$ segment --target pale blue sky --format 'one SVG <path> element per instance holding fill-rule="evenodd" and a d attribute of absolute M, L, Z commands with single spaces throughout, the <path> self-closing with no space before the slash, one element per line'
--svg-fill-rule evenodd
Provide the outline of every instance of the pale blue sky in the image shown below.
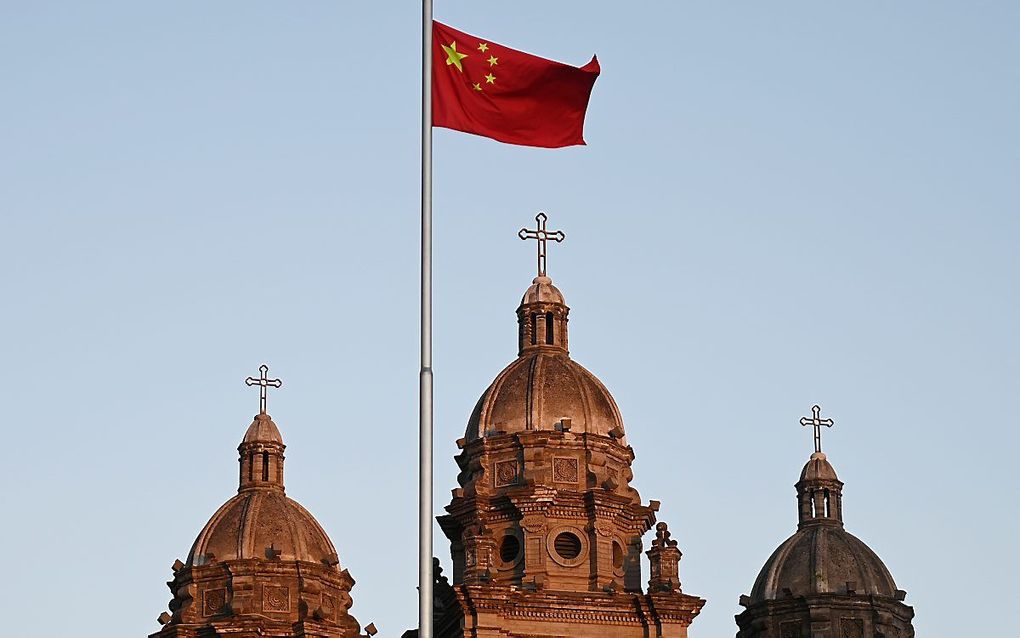
<path fill-rule="evenodd" d="M 1020 160 L 1020 5 L 1013 2 L 498 2 L 439 1 L 436 18 L 498 42 L 578 65 L 597 52 L 604 71 L 594 90 L 585 133 L 590 146 L 556 151 L 512 147 L 444 130 L 436 133 L 436 502 L 444 506 L 455 483 L 455 445 L 477 396 L 515 353 L 515 306 L 533 274 L 533 247 L 514 236 L 542 208 L 568 237 L 550 253 L 549 271 L 571 304 L 571 353 L 605 382 L 620 404 L 636 454 L 635 483 L 644 498 L 658 499 L 683 552 L 684 590 L 709 599 L 691 638 L 734 635 L 737 603 L 770 553 L 796 526 L 793 484 L 811 449 L 811 434 L 796 422 L 817 401 L 838 425 L 825 433 L 825 449 L 844 482 L 846 527 L 880 553 L 915 609 L 919 637 L 1004 635 L 1019 562 L 1013 550 L 1020 526 L 1014 475 L 1020 354 L 1017 245 Z M 0 603 L 5 635 L 52 634 L 143 636 L 170 599 L 164 583 L 210 514 L 236 490 L 236 446 L 257 407 L 257 395 L 242 383 L 264 361 L 285 383 L 268 404 L 288 443 L 288 492 L 318 516 L 356 580 L 353 614 L 394 637 L 415 622 L 418 208 L 419 4 L 411 2 L 276 1 L 68 2 L 0 1 L 0 296 L 0 389 L 7 421 L 0 545 L 5 551 Z M 440 533 L 436 553 L 450 562 Z"/>

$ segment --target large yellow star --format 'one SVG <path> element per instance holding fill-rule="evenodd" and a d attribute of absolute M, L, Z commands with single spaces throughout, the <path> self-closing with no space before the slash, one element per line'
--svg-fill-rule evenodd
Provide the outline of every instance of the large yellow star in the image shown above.
<path fill-rule="evenodd" d="M 446 64 L 456 66 L 459 72 L 463 72 L 461 60 L 469 56 L 467 54 L 459 53 L 456 48 L 456 43 L 454 40 L 449 46 L 445 45 L 441 45 L 441 47 L 447 55 Z"/>
<path fill-rule="evenodd" d="M 495 76 L 490 73 L 484 76 L 485 79 L 488 84 L 494 84 L 496 79 Z"/>

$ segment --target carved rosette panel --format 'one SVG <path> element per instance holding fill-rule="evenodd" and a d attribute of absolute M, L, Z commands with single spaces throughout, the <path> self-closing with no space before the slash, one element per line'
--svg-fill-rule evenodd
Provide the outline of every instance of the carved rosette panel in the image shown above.
<path fill-rule="evenodd" d="M 323 593 L 321 597 L 321 602 L 320 607 L 323 619 L 330 621 L 334 621 L 336 616 L 337 607 L 337 603 L 335 598 L 327 594 Z"/>
<path fill-rule="evenodd" d="M 518 464 L 516 460 L 511 460 L 507 461 L 500 461 L 496 463 L 495 474 L 494 478 L 495 482 L 495 487 L 504 487 L 514 485 L 518 482 Z"/>
<path fill-rule="evenodd" d="M 553 478 L 554 482 L 575 484 L 578 482 L 579 468 L 578 459 L 570 457 L 555 457 L 553 460 Z"/>
<path fill-rule="evenodd" d="M 282 613 L 289 613 L 291 608 L 289 587 L 281 586 L 263 585 L 263 611 L 267 612 Z"/>
<path fill-rule="evenodd" d="M 841 618 L 840 623 L 840 638 L 863 638 L 864 634 L 864 628 L 862 619 L 852 618 Z"/>
<path fill-rule="evenodd" d="M 217 588 L 211 589 L 205 591 L 203 597 L 203 616 L 211 616 L 216 615 L 222 612 L 226 604 L 226 588 Z"/>
<path fill-rule="evenodd" d="M 616 528 L 612 522 L 604 519 L 596 519 L 592 526 L 595 532 L 600 536 L 606 538 L 613 537 Z"/>

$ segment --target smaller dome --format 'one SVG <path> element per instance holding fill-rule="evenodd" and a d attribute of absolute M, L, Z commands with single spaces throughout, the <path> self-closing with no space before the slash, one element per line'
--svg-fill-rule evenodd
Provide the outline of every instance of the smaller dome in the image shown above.
<path fill-rule="evenodd" d="M 248 443 L 274 443 L 283 444 L 282 436 L 277 426 L 272 420 L 268 414 L 264 413 L 257 414 L 248 428 L 242 441 L 242 445 Z"/>
<path fill-rule="evenodd" d="M 531 286 L 526 290 L 521 302 L 522 306 L 529 304 L 540 303 L 548 303 L 565 305 L 565 301 L 563 295 L 548 276 L 542 275 L 534 279 Z"/>
<path fill-rule="evenodd" d="M 187 565 L 201 565 L 211 561 L 276 558 L 317 563 L 335 561 L 336 551 L 327 535 L 311 514 L 297 502 L 274 490 L 246 490 L 228 500 L 212 517 L 198 536 L 189 554 Z"/>
<path fill-rule="evenodd" d="M 815 525 L 802 528 L 776 549 L 758 575 L 750 595 L 752 602 L 781 599 L 786 596 L 806 596 L 830 593 L 847 594 L 849 585 L 855 593 L 894 597 L 897 588 L 890 573 L 879 557 L 864 543 L 841 527 Z"/>
<path fill-rule="evenodd" d="M 828 461 L 826 455 L 821 452 L 816 452 L 811 455 L 809 460 L 805 465 L 800 476 L 800 481 L 811 481 L 815 480 L 832 481 L 837 481 L 839 480 L 833 467 Z"/>

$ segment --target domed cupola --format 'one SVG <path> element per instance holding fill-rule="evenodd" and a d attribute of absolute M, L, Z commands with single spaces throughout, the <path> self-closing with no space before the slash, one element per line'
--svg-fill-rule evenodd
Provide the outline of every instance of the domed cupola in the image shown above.
<path fill-rule="evenodd" d="M 783 638 L 807 635 L 814 637 L 875 636 L 907 638 L 914 635 L 911 623 L 913 609 L 903 603 L 905 592 L 899 590 L 884 563 L 867 545 L 843 528 L 842 483 L 821 448 L 820 427 L 834 424 L 830 419 L 821 419 L 819 406 L 813 406 L 813 417 L 804 417 L 801 422 L 815 428 L 815 450 L 803 468 L 796 486 L 798 509 L 798 530 L 775 550 L 760 571 L 749 596 L 741 596 L 740 603 L 747 609 L 736 618 L 739 626 L 738 638 Z"/>
<path fill-rule="evenodd" d="M 645 504 L 632 486 L 634 451 L 627 443 L 621 414 L 613 397 L 600 380 L 570 357 L 568 350 L 568 305 L 546 271 L 546 241 L 562 241 L 563 232 L 545 230 L 546 216 L 539 213 L 537 230 L 521 229 L 520 238 L 538 240 L 538 272 L 518 305 L 518 357 L 499 373 L 478 400 L 468 420 L 465 437 L 458 442 L 459 485 L 439 522 L 451 543 L 454 585 L 461 592 L 447 601 L 451 615 L 437 623 L 450 631 L 439 636 L 488 636 L 473 620 L 494 613 L 506 635 L 565 635 L 567 622 L 587 627 L 584 635 L 612 635 L 613 627 L 629 625 L 681 637 L 705 601 L 681 592 L 678 568 L 681 553 L 665 525 L 660 522 L 655 544 L 647 551 L 653 570 L 647 594 L 642 594 L 641 563 L 643 534 L 656 524 L 657 501 Z M 543 618 L 541 626 L 516 626 L 526 618 Z M 487 607 L 501 600 L 499 610 Z"/>
<path fill-rule="evenodd" d="M 518 320 L 518 358 L 501 371 L 479 399 L 469 419 L 465 435 L 465 441 L 514 432 L 568 430 L 575 433 L 589 433 L 611 438 L 625 446 L 626 442 L 622 416 L 614 398 L 595 375 L 570 358 L 568 350 L 568 308 L 563 295 L 546 272 L 546 240 L 562 241 L 565 236 L 561 231 L 546 231 L 546 214 L 539 213 L 537 230 L 522 229 L 518 235 L 523 239 L 537 239 L 539 244 L 538 263 L 539 272 L 524 294 L 516 312 Z"/>
<path fill-rule="evenodd" d="M 185 562 L 175 561 L 173 580 L 168 583 L 173 595 L 168 611 L 158 617 L 164 628 L 151 636 L 160 638 L 235 635 L 312 636 L 327 638 L 351 638 L 362 635 L 357 621 L 347 612 L 353 602 L 349 593 L 355 581 L 346 570 L 340 568 L 337 553 L 330 539 L 313 516 L 298 503 L 285 495 L 283 472 L 285 446 L 280 431 L 266 411 L 266 388 L 282 386 L 279 379 L 267 379 L 268 366 L 262 366 L 260 378 L 249 377 L 247 384 L 260 386 L 260 412 L 255 416 L 238 447 L 240 472 L 238 493 L 219 508 L 198 535 Z"/>

